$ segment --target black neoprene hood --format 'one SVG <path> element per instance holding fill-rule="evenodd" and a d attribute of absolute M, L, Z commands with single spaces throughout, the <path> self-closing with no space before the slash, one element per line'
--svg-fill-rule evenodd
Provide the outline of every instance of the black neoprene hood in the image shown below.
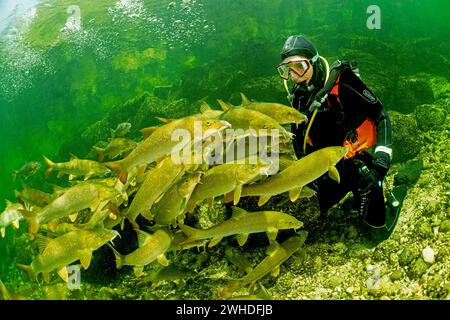
<path fill-rule="evenodd" d="M 315 46 L 308 40 L 304 36 L 300 35 L 293 35 L 289 36 L 284 45 L 281 54 L 282 61 L 287 57 L 297 55 L 303 56 L 309 59 L 311 59 L 318 55 L 318 52 Z"/>

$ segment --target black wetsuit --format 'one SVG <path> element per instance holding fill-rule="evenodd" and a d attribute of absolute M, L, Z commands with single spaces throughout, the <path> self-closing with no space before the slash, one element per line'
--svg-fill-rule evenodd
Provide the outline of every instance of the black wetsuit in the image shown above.
<path fill-rule="evenodd" d="M 369 149 L 359 153 L 354 157 L 340 161 L 336 166 L 340 175 L 340 185 L 325 174 L 311 185 L 318 193 L 321 213 L 326 215 L 328 209 L 341 200 L 348 192 L 352 191 L 358 204 L 360 213 L 365 216 L 365 220 L 370 226 L 381 227 L 385 225 L 385 212 L 383 192 L 381 182 L 369 186 L 361 171 L 364 165 L 370 170 L 374 168 L 373 157 L 373 151 L 379 146 L 390 148 L 392 143 L 392 131 L 389 118 L 378 98 L 367 87 L 348 65 L 339 70 L 338 95 L 330 94 L 317 113 L 310 129 L 309 136 L 311 144 L 307 145 L 306 152 L 307 154 L 321 148 L 331 146 L 342 146 L 345 139 L 351 139 L 356 133 L 356 129 L 368 118 L 373 121 L 377 129 L 377 144 Z M 313 112 L 308 110 L 309 101 L 321 87 L 309 92 L 298 90 L 294 93 L 293 106 L 307 115 L 310 120 Z M 293 126 L 292 131 L 295 135 L 295 150 L 299 158 L 303 156 L 303 143 L 307 125 L 297 127 Z M 324 87 L 324 79 L 320 85 Z M 384 178 L 385 172 L 380 179 Z"/>

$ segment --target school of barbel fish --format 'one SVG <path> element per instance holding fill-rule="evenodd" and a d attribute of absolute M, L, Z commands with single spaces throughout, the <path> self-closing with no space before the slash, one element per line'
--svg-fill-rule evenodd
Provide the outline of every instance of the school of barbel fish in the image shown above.
<path fill-rule="evenodd" d="M 327 172 L 332 179 L 339 181 L 339 175 L 334 165 L 348 152 L 346 148 L 337 146 L 320 149 L 298 160 L 292 147 L 292 134 L 282 125 L 299 124 L 307 121 L 307 117 L 291 107 L 275 103 L 252 102 L 242 94 L 242 105 L 236 107 L 219 100 L 222 110 L 213 110 L 204 102 L 198 114 L 179 119 L 161 119 L 162 125 L 141 129 L 143 139 L 139 142 L 120 137 L 130 129 L 130 125 L 124 125 L 113 131 L 107 146 L 103 148 L 93 147 L 98 154 L 98 161 L 78 159 L 74 155 L 69 162 L 55 163 L 45 157 L 46 178 L 55 171 L 60 180 L 67 175 L 72 186 L 64 188 L 55 187 L 53 195 L 24 186 L 20 192 L 16 192 L 17 203 L 7 202 L 7 207 L 0 217 L 1 236 L 9 225 L 18 229 L 20 220 L 26 220 L 30 239 L 36 242 L 40 252 L 29 265 L 16 264 L 34 279 L 41 273 L 47 281 L 54 270 L 63 280 L 68 281 L 68 266 L 79 260 L 84 270 L 89 267 L 94 251 L 108 244 L 116 257 L 116 267 L 132 266 L 137 277 L 143 274 L 145 266 L 156 261 L 169 269 L 170 265 L 167 253 L 207 245 L 210 249 L 225 237 L 236 236 L 238 246 L 245 245 L 249 234 L 266 232 L 270 243 L 268 256 L 255 267 L 245 266 L 245 277 L 230 282 L 222 297 L 229 297 L 236 288 L 253 284 L 269 273 L 276 276 L 282 263 L 301 248 L 307 236 L 307 231 L 299 231 L 279 245 L 276 240 L 278 230 L 302 228 L 302 222 L 290 215 L 276 211 L 247 212 L 237 206 L 241 197 L 259 196 L 258 206 L 262 206 L 273 196 L 286 193 L 291 201 L 315 195 L 306 185 Z M 184 223 L 186 216 L 195 212 L 197 206 L 206 200 L 211 204 L 215 197 L 223 197 L 223 203 L 233 202 L 231 218 L 208 229 L 197 229 Z M 139 248 L 126 255 L 121 254 L 111 245 L 126 221 L 130 222 L 137 234 Z M 182 143 L 173 137 L 176 130 L 182 130 L 191 138 Z M 151 234 L 142 230 L 141 220 L 154 224 Z M 250 142 L 263 137 L 266 144 L 253 148 Z M 39 166 L 35 164 L 22 169 L 26 173 L 34 170 Z M 196 124 L 201 124 L 201 137 L 194 134 Z M 188 150 L 182 161 L 173 155 Z M 201 146 L 201 154 L 195 153 L 196 146 Z M 21 171 L 13 173 L 20 177 Z M 244 152 L 235 151 L 242 147 Z"/>

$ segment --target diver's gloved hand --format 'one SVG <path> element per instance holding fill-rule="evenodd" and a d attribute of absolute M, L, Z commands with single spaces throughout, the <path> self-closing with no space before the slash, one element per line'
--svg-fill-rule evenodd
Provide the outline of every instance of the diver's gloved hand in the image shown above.
<path fill-rule="evenodd" d="M 377 170 L 373 168 L 369 169 L 364 163 L 358 170 L 361 178 L 358 187 L 359 192 L 364 193 L 369 192 L 372 188 L 381 186 L 380 185 L 381 177 Z"/>
<path fill-rule="evenodd" d="M 382 180 L 386 176 L 390 166 L 390 156 L 387 152 L 379 151 L 374 154 L 372 162 L 373 164 L 373 168 L 377 173 L 379 176 L 379 180 Z"/>

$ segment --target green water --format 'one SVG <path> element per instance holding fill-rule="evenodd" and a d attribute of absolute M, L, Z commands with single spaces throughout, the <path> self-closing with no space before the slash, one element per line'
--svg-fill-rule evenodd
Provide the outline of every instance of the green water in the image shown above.
<path fill-rule="evenodd" d="M 185 98 L 188 106 L 203 98 L 214 104 L 217 98 L 239 104 L 239 92 L 243 87 L 252 99 L 286 102 L 281 81 L 277 82 L 275 66 L 280 61 L 280 51 L 285 39 L 292 34 L 304 34 L 314 42 L 322 55 L 330 60 L 345 56 L 360 60 L 362 76 L 380 97 L 388 110 L 394 109 L 400 98 L 394 91 L 399 77 L 412 75 L 422 72 L 450 79 L 448 12 L 450 5 L 449 1 L 376 1 L 381 10 L 381 30 L 367 29 L 366 22 L 370 15 L 365 11 L 374 1 L 256 0 L 245 1 L 227 0 L 120 0 L 57 0 L 40 1 L 24 14 L 12 18 L 0 33 L 0 198 L 15 201 L 14 192 L 21 184 L 12 180 L 11 173 L 29 161 L 42 161 L 42 154 L 56 161 L 67 161 L 71 152 L 83 158 L 92 146 L 76 146 L 76 140 L 86 128 L 105 117 L 113 108 L 147 92 L 169 102 Z M 13 231 L 9 227 L 6 239 L 0 239 L 0 278 L 6 274 L 15 260 Z M 80 27 L 63 29 L 71 15 L 67 10 L 70 5 L 77 5 L 80 13 Z M 50 190 L 50 184 L 44 181 L 42 170 L 27 182 L 32 186 Z M 190 113 L 194 108 L 185 110 L 165 110 L 157 115 L 168 117 Z M 265 78 L 268 83 L 264 90 L 252 84 Z M 122 114 L 116 123 L 127 121 L 132 115 Z M 161 93 L 160 87 L 171 87 L 169 94 Z M 0 202 L 0 212 L 5 207 Z"/>

